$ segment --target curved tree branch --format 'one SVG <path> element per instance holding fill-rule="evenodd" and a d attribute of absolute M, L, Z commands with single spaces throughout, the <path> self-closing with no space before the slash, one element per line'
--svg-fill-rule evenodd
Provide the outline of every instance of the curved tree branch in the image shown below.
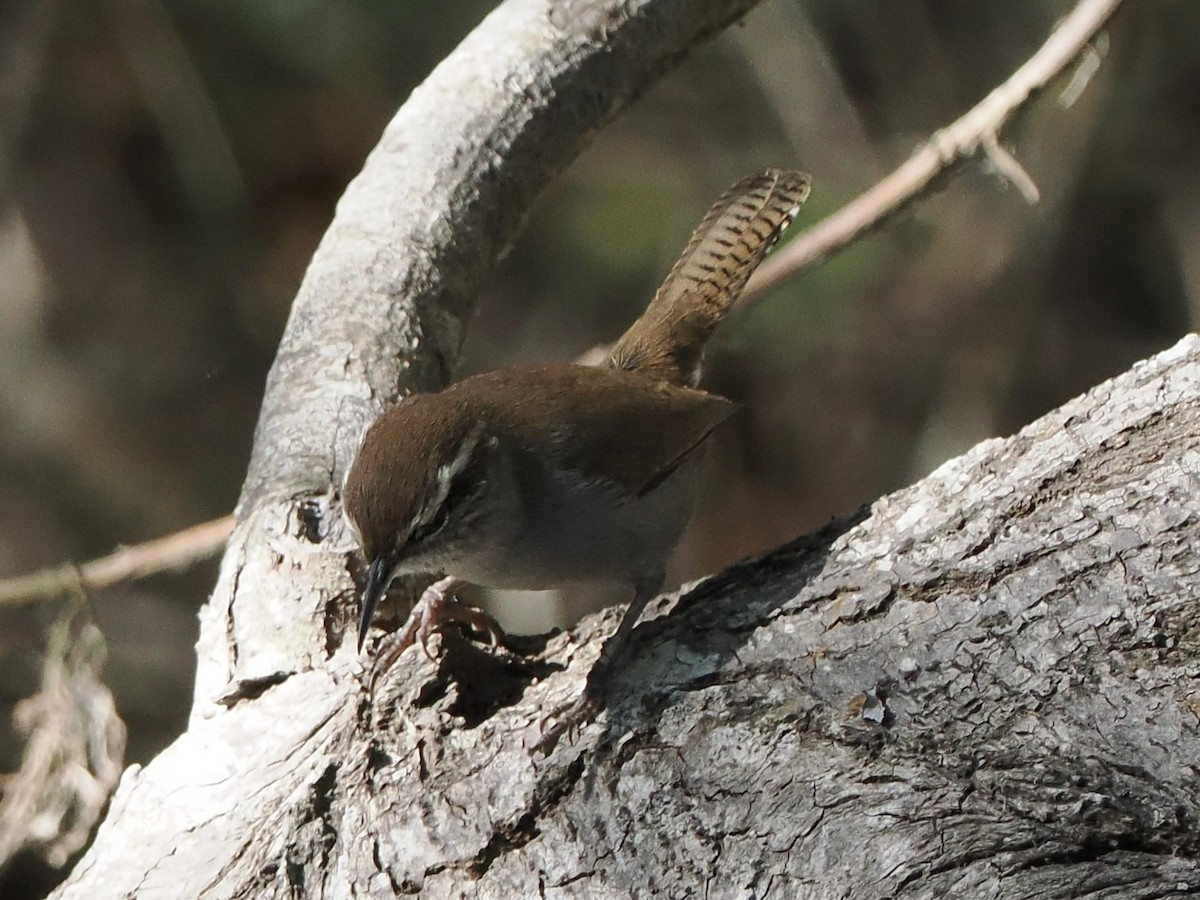
<path fill-rule="evenodd" d="M 365 426 L 401 394 L 442 385 L 453 369 L 479 283 L 512 239 L 537 195 L 600 128 L 693 46 L 746 12 L 753 0 L 641 0 L 630 2 L 508 0 L 487 17 L 405 102 L 344 194 L 301 284 L 267 384 L 249 469 L 237 510 L 239 523 L 226 554 L 221 582 L 202 618 L 195 713 L 210 713 L 238 696 L 322 662 L 341 646 L 349 586 L 345 568 L 352 546 L 342 526 L 336 493 Z M 304 561 L 300 570 L 280 566 L 279 558 Z M 253 593 L 238 593 L 243 582 L 258 586 Z"/>
<path fill-rule="evenodd" d="M 354 738 L 342 714 L 359 703 L 358 658 L 344 636 L 354 594 L 346 568 L 351 549 L 337 505 L 337 488 L 364 426 L 400 393 L 441 385 L 453 368 L 478 285 L 517 231 L 535 197 L 600 128 L 696 45 L 740 17 L 755 0 L 506 0 L 412 93 L 343 197 L 299 289 L 267 386 L 249 468 L 216 590 L 202 611 L 195 699 L 188 731 L 146 769 L 127 771 L 94 846 L 59 892 L 63 895 L 227 896 L 246 890 L 236 861 L 247 860 L 245 841 L 285 839 L 270 823 L 294 807 L 296 784 L 321 782 L 328 752 Z"/>

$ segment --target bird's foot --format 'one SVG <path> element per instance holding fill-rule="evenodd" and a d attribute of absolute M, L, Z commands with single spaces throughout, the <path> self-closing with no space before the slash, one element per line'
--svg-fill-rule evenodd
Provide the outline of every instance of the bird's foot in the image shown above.
<path fill-rule="evenodd" d="M 593 722 L 603 707 L 607 683 L 607 666 L 599 661 L 590 673 L 582 694 L 577 700 L 547 715 L 541 722 L 541 736 L 534 748 L 543 756 L 549 756 L 564 736 L 573 742 L 584 728 Z"/>
<path fill-rule="evenodd" d="M 436 657 L 430 648 L 431 637 L 452 624 L 465 625 L 472 631 L 485 637 L 494 648 L 504 642 L 503 630 L 493 617 L 481 610 L 459 601 L 453 593 L 466 583 L 453 577 L 446 577 L 428 586 L 412 610 L 403 628 L 387 639 L 388 648 L 377 657 L 376 675 L 387 671 L 399 658 L 403 652 L 419 640 L 423 651 L 430 660 L 436 662 Z"/>

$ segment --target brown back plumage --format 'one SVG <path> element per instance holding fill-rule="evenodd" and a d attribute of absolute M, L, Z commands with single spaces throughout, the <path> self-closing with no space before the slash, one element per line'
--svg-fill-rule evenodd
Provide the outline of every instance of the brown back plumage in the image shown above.
<path fill-rule="evenodd" d="M 736 301 L 749 278 L 809 195 L 810 177 L 803 172 L 769 169 L 740 180 L 714 204 L 694 233 L 691 240 L 643 314 L 614 345 L 608 361 L 613 368 L 643 372 L 681 384 L 696 385 L 704 346 L 714 329 Z"/>

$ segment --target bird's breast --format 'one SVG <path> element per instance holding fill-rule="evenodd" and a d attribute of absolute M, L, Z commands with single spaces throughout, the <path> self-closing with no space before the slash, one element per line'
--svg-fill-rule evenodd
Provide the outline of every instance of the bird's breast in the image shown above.
<path fill-rule="evenodd" d="M 649 573 L 660 572 L 690 519 L 700 453 L 694 454 L 650 491 L 636 495 L 613 483 L 584 477 L 577 472 L 548 465 L 542 457 L 515 451 L 494 467 L 489 494 L 511 498 L 511 502 L 489 503 L 493 520 L 475 531 L 479 540 L 462 552 L 448 571 L 456 576 L 486 586 L 515 589 L 546 589 L 584 582 L 632 582 Z"/>

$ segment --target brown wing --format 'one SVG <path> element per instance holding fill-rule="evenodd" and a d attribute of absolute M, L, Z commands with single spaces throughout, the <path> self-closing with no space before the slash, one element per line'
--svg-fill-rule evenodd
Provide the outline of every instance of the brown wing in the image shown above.
<path fill-rule="evenodd" d="M 636 495 L 655 488 L 700 446 L 713 429 L 736 410 L 736 404 L 706 392 L 650 378 L 638 373 L 563 364 L 517 366 L 471 378 L 461 383 L 487 407 L 502 401 L 507 412 L 502 423 L 518 441 L 551 449 L 556 464 L 588 478 L 614 481 Z"/>
<path fill-rule="evenodd" d="M 608 361 L 613 368 L 643 372 L 682 384 L 696 385 L 705 341 L 739 296 L 749 278 L 804 202 L 810 190 L 810 177 L 802 172 L 768 169 L 737 182 L 709 211 L 644 313 L 616 343 Z"/>

